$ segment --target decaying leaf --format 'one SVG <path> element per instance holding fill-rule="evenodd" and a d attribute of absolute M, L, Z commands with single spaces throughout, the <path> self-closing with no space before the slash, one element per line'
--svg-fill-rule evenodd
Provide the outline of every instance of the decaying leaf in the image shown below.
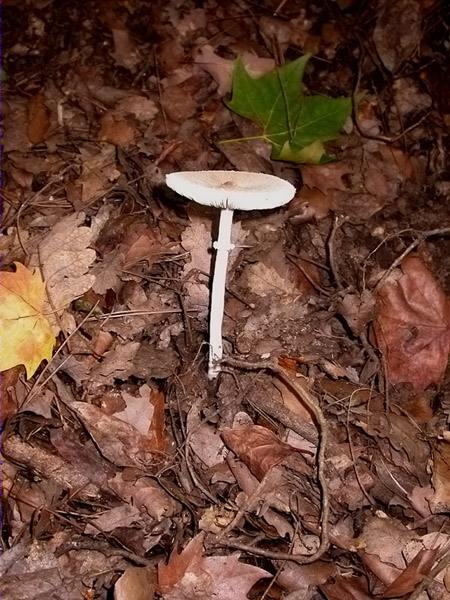
<path fill-rule="evenodd" d="M 38 270 L 31 271 L 20 263 L 15 263 L 16 272 L 0 272 L 0 372 L 20 364 L 25 366 L 27 377 L 31 377 L 43 359 L 50 360 L 55 342 L 55 338 L 48 320 L 44 312 L 46 292 L 45 285 Z"/>
<path fill-rule="evenodd" d="M 385 65 L 390 71 L 394 71 L 417 50 L 420 44 L 422 31 L 421 1 L 417 0 L 399 0 L 392 2 L 385 0 L 380 5 L 377 21 L 373 35 L 373 39 L 379 56 Z"/>
<path fill-rule="evenodd" d="M 212 76 L 218 85 L 217 93 L 222 97 L 231 91 L 232 83 L 232 76 L 234 64 L 233 60 L 223 58 L 216 53 L 211 45 L 205 44 L 199 48 L 193 61 L 200 66 Z M 248 73 L 253 77 L 258 77 L 274 69 L 275 65 L 275 61 L 271 58 L 261 58 L 245 51 L 241 56 L 241 59 L 246 68 Z"/>
<path fill-rule="evenodd" d="M 288 444 L 284 443 L 271 431 L 264 427 L 256 425 L 250 425 L 245 427 L 233 428 L 224 428 L 221 433 L 223 439 L 226 444 L 249 468 L 258 479 L 262 479 L 267 472 L 273 467 L 281 463 L 289 457 L 296 454 L 298 450 Z"/>
<path fill-rule="evenodd" d="M 381 289 L 378 295 L 378 313 L 375 323 L 375 330 L 377 343 L 386 361 L 388 378 L 391 383 L 410 383 L 416 390 L 422 390 L 434 383 L 439 383 L 446 368 L 450 349 L 450 303 L 439 284 L 423 262 L 418 257 L 409 257 L 401 264 L 401 273 L 391 278 Z"/>
<path fill-rule="evenodd" d="M 98 139 L 104 142 L 108 142 L 115 145 L 125 147 L 133 143 L 136 135 L 136 129 L 131 121 L 123 114 L 113 111 L 107 111 L 102 117 L 100 123 L 100 129 L 98 135 Z"/>
<path fill-rule="evenodd" d="M 37 144 L 45 140 L 50 126 L 50 122 L 49 111 L 44 101 L 45 99 L 44 94 L 41 92 L 30 99 L 28 103 L 28 117 L 27 136 L 32 144 Z"/>
<path fill-rule="evenodd" d="M 156 577 L 154 569 L 150 567 L 128 567 L 117 581 L 114 590 L 114 600 L 153 600 L 156 591 L 155 589 Z"/>
<path fill-rule="evenodd" d="M 95 277 L 88 272 L 96 257 L 95 251 L 90 247 L 93 243 L 107 217 L 107 211 L 102 211 L 97 217 L 92 220 L 89 226 L 83 224 L 85 217 L 85 213 L 72 214 L 62 219 L 56 224 L 39 245 L 39 255 L 33 257 L 34 264 L 41 264 L 46 283 L 50 303 L 48 309 L 53 316 L 52 321 L 55 331 L 59 331 L 59 325 L 55 317 L 54 312 L 60 315 L 67 309 L 71 302 L 89 290 L 95 281 Z"/>
<path fill-rule="evenodd" d="M 345 597 L 345 600 L 373 600 L 373 597 L 369 590 L 366 578 L 362 576 L 358 577 L 349 577 L 339 576 L 332 582 L 320 586 L 320 588 L 323 592 L 328 600 L 341 600 Z"/>
<path fill-rule="evenodd" d="M 149 467 L 157 462 L 161 462 L 161 453 L 154 454 L 154 449 L 151 438 L 138 432 L 135 428 L 121 420 L 104 412 L 96 406 L 83 402 L 76 402 L 71 404 L 71 408 L 76 412 L 103 455 L 114 464 L 121 466 L 145 466 Z"/>
<path fill-rule="evenodd" d="M 234 600 L 248 600 L 247 594 L 251 587 L 260 579 L 264 577 L 271 577 L 270 573 L 257 567 L 240 562 L 236 555 L 203 557 L 203 534 L 199 534 L 189 542 L 185 549 L 179 555 L 174 550 L 167 565 L 160 563 L 158 567 L 158 584 L 165 600 L 191 600 L 195 598 L 213 598 L 217 600 L 230 600 L 230 590 Z"/>
<path fill-rule="evenodd" d="M 434 513 L 447 512 L 450 510 L 450 442 L 446 440 L 437 442 L 434 449 L 433 472 L 433 480 L 434 494 L 430 500 L 431 509 Z"/>
<path fill-rule="evenodd" d="M 418 552 L 414 558 L 403 571 L 389 586 L 383 593 L 383 598 L 399 598 L 414 591 L 417 585 L 422 582 L 424 578 L 428 575 L 436 559 L 439 549 L 424 549 Z"/>

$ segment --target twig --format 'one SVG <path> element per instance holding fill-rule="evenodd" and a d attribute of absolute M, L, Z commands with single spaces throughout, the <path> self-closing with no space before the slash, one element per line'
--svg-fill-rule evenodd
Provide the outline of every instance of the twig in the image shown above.
<path fill-rule="evenodd" d="M 342 217 L 335 215 L 333 225 L 329 236 L 327 245 L 328 247 L 329 260 L 331 271 L 335 280 L 337 286 L 339 290 L 342 290 L 344 286 L 343 285 L 339 273 L 335 259 L 334 247 L 334 243 L 336 234 L 339 229 L 344 223 L 348 221 L 348 217 Z"/>
<path fill-rule="evenodd" d="M 375 290 L 379 288 L 385 281 L 395 268 L 400 265 L 403 260 L 418 246 L 423 242 L 426 238 L 434 236 L 440 236 L 450 235 L 450 227 L 437 229 L 421 232 L 416 232 L 418 233 L 417 237 L 403 252 L 391 265 L 385 272 L 381 278 L 377 283 L 375 287 Z"/>
<path fill-rule="evenodd" d="M 318 403 L 306 389 L 291 379 L 284 369 L 274 363 L 262 361 L 256 362 L 250 362 L 226 356 L 221 362 L 237 368 L 248 370 L 268 370 L 276 374 L 281 381 L 294 392 L 307 407 L 314 416 L 319 429 L 319 435 L 317 455 L 317 477 L 321 491 L 321 513 L 320 517 L 321 527 L 321 532 L 319 548 L 312 555 L 308 556 L 285 553 L 270 552 L 245 545 L 232 543 L 232 547 L 277 560 L 289 560 L 301 564 L 309 564 L 316 561 L 327 551 L 329 544 L 328 522 L 329 518 L 329 500 L 328 489 L 324 471 L 328 432 L 328 426 L 324 415 Z M 275 416 L 272 411 L 268 411 L 271 416 Z M 294 420 L 298 421 L 294 414 Z"/>

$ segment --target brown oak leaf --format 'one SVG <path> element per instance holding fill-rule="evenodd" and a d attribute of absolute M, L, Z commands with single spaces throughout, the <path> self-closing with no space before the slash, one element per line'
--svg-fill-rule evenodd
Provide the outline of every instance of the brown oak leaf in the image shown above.
<path fill-rule="evenodd" d="M 432 384 L 440 381 L 446 368 L 450 349 L 450 302 L 437 281 L 422 261 L 416 257 L 409 257 L 401 263 L 401 275 L 396 278 L 391 277 L 379 292 L 377 302 L 378 313 L 374 326 L 377 343 L 386 361 L 388 378 L 391 383 L 409 383 L 417 390 L 423 390 Z"/>

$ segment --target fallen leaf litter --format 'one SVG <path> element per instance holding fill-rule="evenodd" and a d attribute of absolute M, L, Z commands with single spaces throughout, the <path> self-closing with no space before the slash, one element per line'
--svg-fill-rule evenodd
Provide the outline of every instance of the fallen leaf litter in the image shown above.
<path fill-rule="evenodd" d="M 5 522 L 1 590 L 11 600 L 43 597 L 140 599 L 233 598 L 446 598 L 450 593 L 448 510 L 450 506 L 448 357 L 450 333 L 447 131 L 450 115 L 444 45 L 446 35 L 441 3 L 411 0 L 363 6 L 350 0 L 332 6 L 277 2 L 255 6 L 214 2 L 160 5 L 140 1 L 87 3 L 25 2 L 10 0 L 5 7 L 5 174 L 0 284 L 1 343 Z M 256 171 L 289 181 L 297 191 L 287 208 L 236 213 L 224 306 L 221 373 L 208 382 L 208 312 L 214 262 L 211 241 L 217 239 L 217 215 L 207 207 L 194 206 L 164 185 L 166 174 L 182 171 Z M 319 127 L 310 117 L 315 112 L 330 119 Z"/>

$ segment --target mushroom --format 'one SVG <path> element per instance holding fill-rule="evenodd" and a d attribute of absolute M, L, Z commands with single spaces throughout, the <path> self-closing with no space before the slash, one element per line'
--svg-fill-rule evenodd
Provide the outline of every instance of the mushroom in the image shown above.
<path fill-rule="evenodd" d="M 257 210 L 274 208 L 286 204 L 294 197 L 296 189 L 288 182 L 275 176 L 261 173 L 238 171 L 213 171 L 194 171 L 176 172 L 166 175 L 166 182 L 169 188 L 181 195 L 204 205 L 213 206 L 221 209 L 218 235 L 218 239 L 213 245 L 216 251 L 215 263 L 212 286 L 209 327 L 209 358 L 208 377 L 213 380 L 220 371 L 220 363 L 223 354 L 222 335 L 222 326 L 224 311 L 226 277 L 229 252 L 235 247 L 231 242 L 231 235 L 233 216 L 233 210 Z"/>

